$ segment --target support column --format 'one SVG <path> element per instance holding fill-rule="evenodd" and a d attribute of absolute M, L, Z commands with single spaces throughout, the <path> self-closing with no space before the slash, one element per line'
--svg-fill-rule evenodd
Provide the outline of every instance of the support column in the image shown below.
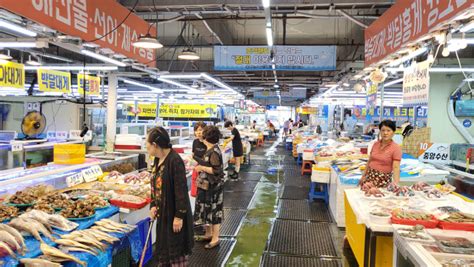
<path fill-rule="evenodd" d="M 117 74 L 111 72 L 108 76 L 108 88 L 107 111 L 107 117 L 106 140 L 106 152 L 114 152 L 114 147 L 116 132 L 117 105 L 117 89 L 118 83 Z"/>
<path fill-rule="evenodd" d="M 380 112 L 379 123 L 383 121 L 384 111 L 384 101 L 385 96 L 384 93 L 385 95 L 384 88 L 384 83 L 382 83 L 381 88 L 381 99 Z"/>

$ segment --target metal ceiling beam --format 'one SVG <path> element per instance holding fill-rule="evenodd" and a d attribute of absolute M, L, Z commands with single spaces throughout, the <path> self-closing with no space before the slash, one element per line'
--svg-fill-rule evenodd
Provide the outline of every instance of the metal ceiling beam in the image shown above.
<path fill-rule="evenodd" d="M 227 35 L 228 34 L 223 35 L 218 34 L 217 31 L 221 32 L 225 30 L 222 24 L 222 23 L 211 22 L 207 22 L 205 18 L 201 15 L 199 14 L 195 14 L 196 17 L 201 20 L 191 22 L 192 25 L 209 44 L 217 44 L 224 45 L 224 43 L 220 36 L 226 36 L 225 44 L 231 44 L 231 36 Z"/>
<path fill-rule="evenodd" d="M 355 17 L 342 10 L 337 10 L 337 12 L 353 22 L 358 25 L 364 28 L 364 29 L 368 28 L 368 25 L 365 24 L 359 20 Z"/>

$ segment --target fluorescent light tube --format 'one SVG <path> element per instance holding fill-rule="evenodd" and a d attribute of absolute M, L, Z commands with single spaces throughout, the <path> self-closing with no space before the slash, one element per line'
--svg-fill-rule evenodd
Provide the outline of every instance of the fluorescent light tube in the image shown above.
<path fill-rule="evenodd" d="M 415 50 L 407 55 L 400 58 L 390 63 L 389 64 L 390 67 L 398 66 L 404 62 L 416 57 L 424 53 L 428 50 L 426 47 L 422 47 L 420 48 Z"/>
<path fill-rule="evenodd" d="M 81 71 L 85 69 L 87 71 L 109 71 L 118 70 L 118 66 L 87 66 L 87 64 L 85 68 L 81 65 L 73 65 L 69 66 L 65 65 L 56 65 L 58 66 L 52 65 L 46 65 L 44 66 L 25 66 L 24 69 L 27 70 L 38 70 L 39 68 L 44 69 L 58 70 L 73 71 Z"/>
<path fill-rule="evenodd" d="M 474 68 L 452 68 L 440 67 L 438 68 L 431 68 L 429 71 L 433 73 L 449 73 L 466 72 L 474 72 Z M 395 68 L 388 68 L 385 70 L 393 72 L 401 72 L 405 71 L 403 69 Z"/>
<path fill-rule="evenodd" d="M 164 75 L 161 75 L 160 77 L 168 79 L 196 79 L 201 78 L 201 75 L 199 74 L 168 74 Z"/>
<path fill-rule="evenodd" d="M 191 87 L 181 83 L 170 80 L 163 78 L 159 77 L 161 78 L 156 79 L 162 82 L 174 85 L 185 89 L 191 90 L 193 90 L 191 91 L 196 90 Z"/>
<path fill-rule="evenodd" d="M 124 78 L 121 78 L 119 79 L 125 83 L 135 85 L 141 87 L 147 88 L 151 90 L 155 93 L 158 93 L 161 94 L 165 92 L 159 88 L 151 86 L 147 84 L 137 81 Z"/>
<path fill-rule="evenodd" d="M 387 86 L 385 87 L 390 86 L 398 83 L 402 83 L 403 82 L 403 78 L 399 78 L 401 79 L 397 79 L 384 84 L 384 86 Z"/>
<path fill-rule="evenodd" d="M 262 0 L 262 4 L 264 8 L 269 8 L 270 6 L 270 0 Z"/>
<path fill-rule="evenodd" d="M 267 41 L 267 45 L 271 47 L 273 46 L 273 39 L 272 32 L 272 28 L 266 28 L 266 35 Z"/>
<path fill-rule="evenodd" d="M 0 20 L 0 27 L 28 36 L 32 37 L 36 37 L 37 35 L 38 34 L 25 28 L 9 22 L 2 20 Z"/>
<path fill-rule="evenodd" d="M 35 48 L 37 47 L 37 43 L 35 42 L 0 42 L 0 47 L 3 48 Z"/>
<path fill-rule="evenodd" d="M 474 20 L 472 20 L 460 29 L 460 32 L 465 33 L 470 31 L 474 29 Z"/>
<path fill-rule="evenodd" d="M 82 49 L 81 52 L 83 54 L 89 56 L 98 60 L 116 65 L 121 67 L 125 67 L 127 66 L 126 64 L 122 62 L 108 57 L 91 51 L 90 50 Z"/>

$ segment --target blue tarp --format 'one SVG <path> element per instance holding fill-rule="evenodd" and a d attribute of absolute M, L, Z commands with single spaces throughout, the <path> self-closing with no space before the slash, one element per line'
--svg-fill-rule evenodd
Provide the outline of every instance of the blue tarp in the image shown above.
<path fill-rule="evenodd" d="M 115 243 L 107 248 L 105 252 L 100 252 L 97 256 L 86 253 L 74 252 L 68 253 L 82 260 L 87 262 L 88 266 L 101 267 L 106 267 L 111 264 L 113 252 L 121 250 L 131 245 L 131 251 L 132 257 L 135 262 L 138 262 L 140 257 L 143 246 L 138 229 L 136 229 L 128 234 L 114 233 L 110 234 L 120 239 L 120 241 Z M 76 221 L 79 225 L 77 230 L 80 230 L 90 228 L 95 222 L 112 216 L 118 213 L 119 209 L 113 205 L 108 208 L 96 211 L 95 217 L 82 221 Z M 25 242 L 28 249 L 28 253 L 20 258 L 35 258 L 41 255 L 40 242 L 30 236 L 25 238 Z M 2 266 L 17 266 L 19 262 L 11 257 L 7 257 L 3 258 L 0 258 L 0 261 L 4 261 Z M 44 236 L 43 239 L 48 245 L 56 246 L 56 244 Z M 67 232 L 56 230 L 54 232 L 54 236 L 56 237 Z M 66 266 L 80 266 L 79 264 L 68 262 L 63 265 Z"/>

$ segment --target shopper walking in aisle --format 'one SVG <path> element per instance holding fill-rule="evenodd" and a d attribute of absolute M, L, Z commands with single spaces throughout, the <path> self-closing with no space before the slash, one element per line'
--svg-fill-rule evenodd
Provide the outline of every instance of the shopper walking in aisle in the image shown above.
<path fill-rule="evenodd" d="M 400 163 L 402 156 L 402 148 L 392 140 L 393 137 L 396 130 L 396 123 L 390 120 L 386 120 L 379 123 L 380 135 L 380 139 L 373 145 L 365 171 L 360 181 L 361 185 L 365 183 L 370 182 L 377 187 L 387 187 L 391 182 L 398 184 L 400 180 Z"/>
<path fill-rule="evenodd" d="M 156 233 L 157 235 L 156 248 L 154 255 L 160 266 L 187 266 L 188 258 L 192 251 L 194 245 L 193 232 L 193 220 L 187 186 L 185 165 L 178 153 L 173 150 L 170 142 L 170 138 L 166 130 L 161 127 L 155 127 L 149 131 L 146 143 L 147 151 L 149 155 L 155 157 L 152 174 L 151 189 L 152 203 L 151 201 L 150 217 L 156 220 Z"/>
<path fill-rule="evenodd" d="M 206 231 L 204 236 L 195 237 L 197 241 L 209 241 L 205 248 L 210 249 L 219 245 L 220 228 L 223 218 L 223 192 L 224 176 L 222 154 L 218 144 L 220 136 L 220 132 L 218 128 L 213 126 L 209 126 L 205 128 L 203 135 L 207 150 L 204 155 L 202 164 L 198 165 L 195 169 L 199 172 L 198 185 L 198 192 L 196 200 L 194 219 L 196 224 L 201 225 L 205 225 Z"/>
<path fill-rule="evenodd" d="M 233 154 L 235 161 L 235 170 L 237 179 L 240 171 L 241 159 L 243 155 L 243 147 L 241 138 L 240 133 L 234 126 L 232 122 L 228 121 L 224 124 L 224 127 L 231 131 L 232 135 L 231 139 L 232 143 L 233 150 Z"/>
<path fill-rule="evenodd" d="M 269 137 L 270 139 L 273 138 L 273 135 L 276 134 L 276 129 L 273 123 L 269 120 L 267 121 L 267 125 L 269 133 Z"/>
<path fill-rule="evenodd" d="M 285 138 L 288 134 L 290 127 L 290 119 L 289 119 L 285 121 L 283 125 L 284 134 Z"/>
<path fill-rule="evenodd" d="M 195 139 L 193 142 L 192 148 L 193 158 L 197 158 L 202 159 L 207 149 L 206 145 L 203 142 L 203 131 L 206 126 L 207 125 L 203 122 L 197 122 L 194 126 L 194 131 Z M 196 181 L 198 176 L 198 172 L 194 169 L 192 174 L 191 193 L 192 198 L 197 196 L 197 188 Z"/>
<path fill-rule="evenodd" d="M 256 129 L 256 124 L 258 123 L 254 120 L 251 125 L 251 129 L 254 130 Z"/>

